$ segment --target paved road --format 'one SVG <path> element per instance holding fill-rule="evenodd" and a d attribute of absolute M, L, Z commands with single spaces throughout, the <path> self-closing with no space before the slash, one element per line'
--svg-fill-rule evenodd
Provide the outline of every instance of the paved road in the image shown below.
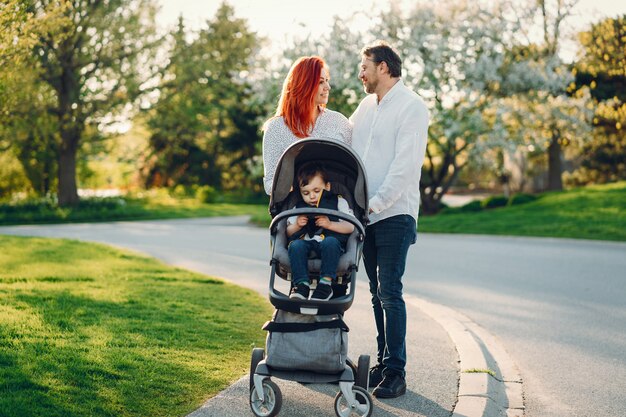
<path fill-rule="evenodd" d="M 626 267 L 626 244 L 570 240 L 422 234 L 410 253 L 405 284 L 406 292 L 456 309 L 498 337 L 518 367 L 524 380 L 526 417 L 623 417 L 626 413 Z M 52 226 L 31 226 L 0 228 L 0 233 L 69 237 L 104 242 L 137 249 L 171 263 L 228 278 L 264 292 L 268 267 L 268 241 L 266 231 L 247 226 L 241 217 L 227 220 L 178 220 L 174 221 Z M 410 327 L 411 336 L 419 345 L 421 335 L 427 347 L 412 357 L 421 357 L 419 366 L 435 363 L 432 381 L 424 381 L 414 388 L 411 405 L 382 405 L 376 415 L 396 415 L 398 408 L 421 407 L 417 415 L 445 415 L 451 406 L 450 394 L 457 395 L 450 383 L 453 356 L 445 339 L 432 323 L 415 312 L 414 320 L 421 328 Z M 358 314 L 366 314 L 362 290 L 359 304 L 354 307 Z M 250 276 L 249 270 L 259 270 L 258 279 Z M 444 359 L 432 355 L 433 346 Z M 173 252 L 167 248 L 172 245 L 180 249 Z"/>
<path fill-rule="evenodd" d="M 408 267 L 411 276 L 406 285 L 407 292 L 420 294 L 425 298 L 452 307 L 465 314 L 499 338 L 520 370 L 524 383 L 527 417 L 621 417 L 626 415 L 626 283 L 626 244 L 577 240 L 446 235 L 422 235 Z"/>

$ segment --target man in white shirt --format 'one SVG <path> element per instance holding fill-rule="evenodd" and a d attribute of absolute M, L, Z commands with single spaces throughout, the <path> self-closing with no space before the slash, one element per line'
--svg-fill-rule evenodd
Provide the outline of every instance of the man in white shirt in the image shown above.
<path fill-rule="evenodd" d="M 370 370 L 370 386 L 376 386 L 372 394 L 380 398 L 394 398 L 406 393 L 405 369 L 406 361 L 406 309 L 402 293 L 402 282 L 409 246 L 415 242 L 420 199 L 419 182 L 427 143 L 428 109 L 419 96 L 405 86 L 401 79 L 401 59 L 395 51 L 384 42 L 379 41 L 362 49 L 359 76 L 368 95 L 360 104 L 350 119 L 353 125 L 352 146 L 363 160 L 368 178 L 370 223 L 366 228 L 366 236 L 363 248 L 364 263 L 369 280 L 377 332 L 378 364 Z"/>

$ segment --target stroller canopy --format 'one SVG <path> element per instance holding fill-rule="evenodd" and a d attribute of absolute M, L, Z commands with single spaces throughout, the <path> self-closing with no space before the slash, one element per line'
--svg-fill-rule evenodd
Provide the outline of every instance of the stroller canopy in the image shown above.
<path fill-rule="evenodd" d="M 343 196 L 349 203 L 354 212 L 355 216 L 364 226 L 367 224 L 368 204 L 367 181 L 363 164 L 358 155 L 345 143 L 333 139 L 319 138 L 307 138 L 298 141 L 287 148 L 282 155 L 277 166 L 270 198 L 270 213 L 273 218 L 282 211 L 290 209 L 299 194 L 299 188 L 295 177 L 300 166 L 305 163 L 314 161 L 322 163 L 326 168 L 332 191 Z"/>

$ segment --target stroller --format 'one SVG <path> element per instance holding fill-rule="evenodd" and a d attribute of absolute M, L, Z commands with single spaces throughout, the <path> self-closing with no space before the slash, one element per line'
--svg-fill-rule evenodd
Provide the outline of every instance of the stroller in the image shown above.
<path fill-rule="evenodd" d="M 253 348 L 250 372 L 250 407 L 257 417 L 269 417 L 278 415 L 282 405 L 282 395 L 279 387 L 269 377 L 305 383 L 338 383 L 340 390 L 335 397 L 334 406 L 338 417 L 359 416 L 371 416 L 373 409 L 372 397 L 368 391 L 370 357 L 360 354 L 357 365 L 347 357 L 347 327 L 343 321 L 343 314 L 353 303 L 356 286 L 356 272 L 361 255 L 368 212 L 367 183 L 363 165 L 357 154 L 342 142 L 320 138 L 309 138 L 298 141 L 284 151 L 276 168 L 269 210 L 273 219 L 270 226 L 270 236 L 272 257 L 270 262 L 269 299 L 276 309 L 274 316 L 263 328 L 268 331 L 266 349 Z M 296 215 L 330 215 L 355 225 L 354 230 L 347 241 L 345 253 L 340 257 L 337 273 L 337 280 L 333 282 L 333 297 L 326 301 L 318 300 L 290 299 L 288 295 L 291 287 L 291 271 L 287 247 L 286 225 L 287 218 Z M 322 162 L 333 192 L 342 196 L 354 212 L 354 217 L 336 210 L 314 207 L 294 208 L 299 198 L 299 188 L 295 177 L 299 167 L 310 161 Z M 309 277 L 314 285 L 317 281 L 321 266 L 321 259 L 308 259 Z"/>

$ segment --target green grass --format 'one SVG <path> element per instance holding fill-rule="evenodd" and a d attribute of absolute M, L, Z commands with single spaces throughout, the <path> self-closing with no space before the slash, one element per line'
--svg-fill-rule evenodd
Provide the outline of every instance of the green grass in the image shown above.
<path fill-rule="evenodd" d="M 551 237 L 626 241 L 626 181 L 612 184 L 574 189 L 569 191 L 545 193 L 537 200 L 524 204 L 466 213 L 442 214 L 434 216 L 419 216 L 419 232 L 438 233 L 459 233 Z"/>
<path fill-rule="evenodd" d="M 496 373 L 492 370 L 491 369 L 487 369 L 471 368 L 472 369 L 468 369 L 461 371 L 464 373 L 484 373 L 490 375 L 495 378 L 496 377 Z"/>
<path fill-rule="evenodd" d="M 205 276 L 165 265 L 153 259 L 100 245 L 68 240 L 0 236 L 0 416 L 174 416 L 187 414 L 248 371 L 251 347 L 264 345 L 265 333 L 259 328 L 272 312 L 269 304 L 254 292 Z"/>

